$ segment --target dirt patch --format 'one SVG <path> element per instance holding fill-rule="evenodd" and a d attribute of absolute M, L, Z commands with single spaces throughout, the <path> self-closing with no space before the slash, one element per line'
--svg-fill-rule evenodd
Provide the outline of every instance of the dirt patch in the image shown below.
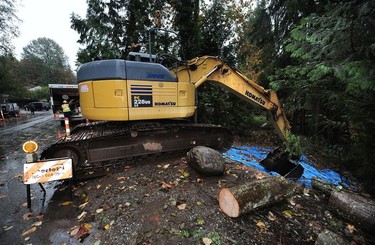
<path fill-rule="evenodd" d="M 204 244 L 204 242 L 214 244 L 314 244 L 319 234 L 326 229 L 330 230 L 342 236 L 347 240 L 356 244 L 369 244 L 375 241 L 373 237 L 359 229 L 351 230 L 349 224 L 335 216 L 332 210 L 327 209 L 328 197 L 321 193 L 301 187 L 297 195 L 290 200 L 247 214 L 235 219 L 228 217 L 220 211 L 217 199 L 218 193 L 222 187 L 229 187 L 260 178 L 265 174 L 233 161 L 227 161 L 225 175 L 217 177 L 207 177 L 201 176 L 188 166 L 184 154 L 175 157 L 160 158 L 156 161 L 149 160 L 131 165 L 125 164 L 123 171 L 100 178 L 78 183 L 74 192 L 74 203 L 77 208 L 77 214 L 87 212 L 77 224 L 83 226 L 90 224 L 91 239 L 99 240 L 101 244 Z"/>
<path fill-rule="evenodd" d="M 123 162 L 118 172 L 100 178 L 74 183 L 73 199 L 69 199 L 69 192 L 64 183 L 57 186 L 53 196 L 44 208 L 39 208 L 41 195 L 38 185 L 32 187 L 34 213 L 30 219 L 25 220 L 26 207 L 20 205 L 25 202 L 23 183 L 12 183 L 13 187 L 6 182 L 0 183 L 4 192 L 2 201 L 14 196 L 14 186 L 20 186 L 21 199 L 13 203 L 15 210 L 12 215 L 4 214 L 5 220 L 15 220 L 20 222 L 8 222 L 3 224 L 3 229 L 10 229 L 0 234 L 0 240 L 14 243 L 53 244 L 123 244 L 210 244 L 274 244 L 314 244 L 319 234 L 327 229 L 334 232 L 353 244 L 375 244 L 375 237 L 341 219 L 328 206 L 328 197 L 321 193 L 301 187 L 293 199 L 243 215 L 239 218 L 228 218 L 219 208 L 217 197 L 221 188 L 230 187 L 261 178 L 265 174 L 236 162 L 227 160 L 225 174 L 221 176 L 209 177 L 202 176 L 188 166 L 184 153 L 180 154 L 154 157 L 135 163 Z M 23 162 L 24 156 L 20 149 L 21 143 L 32 138 L 45 146 L 56 139 L 56 132 L 49 131 L 58 128 L 53 122 L 17 132 L 17 142 L 3 142 L 13 149 L 4 155 L 4 162 L 16 158 Z M 252 133 L 253 137 L 245 141 L 236 142 L 235 145 L 259 146 L 272 148 L 280 144 L 277 136 L 266 130 Z M 24 240 L 30 235 L 20 236 L 39 221 L 44 222 L 30 236 L 29 240 Z M 21 171 L 4 169 L 11 178 Z M 22 166 L 13 162 L 8 166 Z"/>

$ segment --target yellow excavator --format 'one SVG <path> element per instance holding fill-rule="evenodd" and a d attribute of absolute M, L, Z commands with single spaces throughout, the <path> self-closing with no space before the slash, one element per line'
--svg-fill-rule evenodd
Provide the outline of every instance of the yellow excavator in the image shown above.
<path fill-rule="evenodd" d="M 213 82 L 253 105 L 264 109 L 269 112 L 271 121 L 281 139 L 285 140 L 287 132 L 290 126 L 275 91 L 265 89 L 216 57 L 208 56 L 198 57 L 186 62 L 174 60 L 174 65 L 168 68 L 162 64 L 170 63 L 171 56 L 153 56 L 150 63 L 145 54 L 137 53 L 130 53 L 128 60 L 115 59 L 94 61 L 81 65 L 77 72 L 81 111 L 83 116 L 92 122 L 88 125 L 82 124 L 75 127 L 70 136 L 60 139 L 42 152 L 41 158 L 46 159 L 70 156 L 73 160 L 75 169 L 95 168 L 97 166 L 125 160 L 133 157 L 177 150 L 187 150 L 196 146 L 202 145 L 218 149 L 229 147 L 233 141 L 229 130 L 217 125 L 199 124 L 191 120 L 196 113 L 196 98 L 197 88 L 205 82 Z M 289 178 L 298 178 L 302 175 L 303 169 L 300 165 L 285 159 L 273 159 L 275 152 L 270 152 L 263 164 L 267 169 L 276 171 Z"/>

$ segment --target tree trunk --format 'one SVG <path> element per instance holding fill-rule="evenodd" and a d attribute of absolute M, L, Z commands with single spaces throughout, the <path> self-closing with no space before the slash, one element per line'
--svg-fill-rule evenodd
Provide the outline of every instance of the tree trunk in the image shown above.
<path fill-rule="evenodd" d="M 220 209 L 227 215 L 231 217 L 238 217 L 255 209 L 271 205 L 286 199 L 294 194 L 297 188 L 297 184 L 291 182 L 280 176 L 276 177 L 271 177 L 253 181 L 242 185 L 229 188 L 224 188 L 220 190 L 218 198 Z"/>
<path fill-rule="evenodd" d="M 354 193 L 342 191 L 332 191 L 329 201 L 329 207 L 346 220 L 359 227 L 373 234 L 375 233 L 375 203 L 374 201 Z"/>
<path fill-rule="evenodd" d="M 330 196 L 333 190 L 335 190 L 335 185 L 332 184 L 323 180 L 316 178 L 312 178 L 311 184 L 313 189 L 315 189 L 327 195 L 328 196 Z"/>

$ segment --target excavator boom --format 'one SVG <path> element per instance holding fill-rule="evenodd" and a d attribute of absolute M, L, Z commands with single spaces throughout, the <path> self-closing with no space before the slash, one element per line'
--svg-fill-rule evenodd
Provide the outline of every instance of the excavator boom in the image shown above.
<path fill-rule="evenodd" d="M 264 109 L 270 113 L 271 117 L 271 121 L 281 139 L 285 140 L 287 130 L 291 129 L 276 93 L 272 90 L 267 90 L 255 82 L 249 79 L 239 71 L 222 62 L 219 58 L 210 56 L 203 56 L 190 60 L 185 66 L 181 66 L 176 69 L 172 69 L 171 72 L 175 71 L 175 75 L 177 76 L 179 81 L 184 81 L 189 80 L 190 83 L 194 84 L 196 88 L 205 82 L 208 81 L 216 83 L 225 90 L 227 90 L 253 105 Z"/>

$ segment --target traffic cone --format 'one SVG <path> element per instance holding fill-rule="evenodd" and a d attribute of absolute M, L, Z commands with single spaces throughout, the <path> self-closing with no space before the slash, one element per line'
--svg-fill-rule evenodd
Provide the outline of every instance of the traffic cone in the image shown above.
<path fill-rule="evenodd" d="M 70 129 L 69 118 L 65 117 L 64 122 L 65 120 L 65 128 L 66 134 L 65 134 L 68 139 L 70 138 L 70 131 L 71 133 Z"/>

